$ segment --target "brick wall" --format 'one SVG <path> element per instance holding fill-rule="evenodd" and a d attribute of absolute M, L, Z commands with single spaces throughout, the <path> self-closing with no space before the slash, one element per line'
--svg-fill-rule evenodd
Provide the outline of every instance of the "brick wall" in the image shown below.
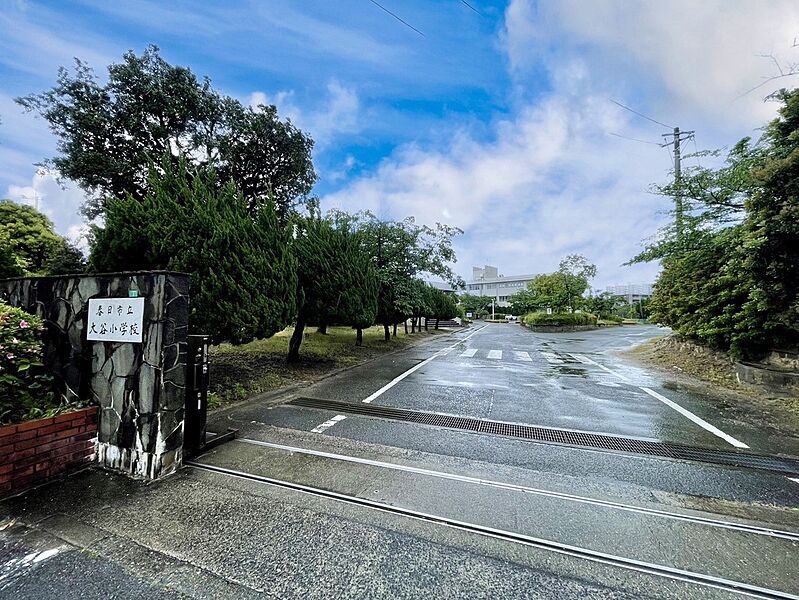
<path fill-rule="evenodd" d="M 97 434 L 97 407 L 91 407 L 52 418 L 34 420 L 19 424 L 0 427 L 0 497 L 17 493 L 27 488 L 42 482 L 48 478 L 88 463 L 93 459 Z"/>

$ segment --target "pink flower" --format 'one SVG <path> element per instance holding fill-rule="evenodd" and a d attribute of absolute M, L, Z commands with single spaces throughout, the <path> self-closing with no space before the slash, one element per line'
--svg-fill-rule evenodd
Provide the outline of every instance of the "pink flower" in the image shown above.
<path fill-rule="evenodd" d="M 21 329 L 25 329 L 29 327 L 30 327 L 30 325 L 27 321 L 23 320 L 21 321 L 20 322 L 19 326 Z"/>
<path fill-rule="evenodd" d="M 6 356 L 8 360 L 11 360 L 15 358 L 15 356 L 14 354 L 9 352 Z"/>

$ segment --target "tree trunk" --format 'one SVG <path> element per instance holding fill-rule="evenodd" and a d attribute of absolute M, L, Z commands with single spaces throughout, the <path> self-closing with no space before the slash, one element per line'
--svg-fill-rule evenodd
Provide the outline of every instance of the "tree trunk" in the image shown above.
<path fill-rule="evenodd" d="M 405 333 L 407 336 L 408 332 L 408 327 L 407 318 L 404 322 L 404 327 Z"/>
<path fill-rule="evenodd" d="M 305 324 L 306 326 L 304 319 L 298 318 L 295 328 L 290 340 L 288 353 L 287 362 L 294 363 L 299 361 L 299 351 L 304 334 Z"/>
<path fill-rule="evenodd" d="M 424 317 L 424 323 L 425 331 L 429 331 L 428 326 L 428 318 L 426 317 Z"/>
<path fill-rule="evenodd" d="M 384 341 L 390 341 L 391 338 L 389 326 L 388 324 L 384 324 Z"/>
<path fill-rule="evenodd" d="M 359 328 L 356 329 L 356 346 L 360 346 L 359 347 L 363 345 L 363 329 L 359 327 Z"/>
<path fill-rule="evenodd" d="M 413 317 L 411 320 L 411 333 L 415 333 L 416 329 L 416 317 Z"/>
<path fill-rule="evenodd" d="M 393 326 L 393 337 L 396 338 L 397 334 L 397 323 L 394 323 Z"/>
<path fill-rule="evenodd" d="M 435 325 L 435 330 L 438 330 L 439 326 L 439 320 L 440 319 L 436 318 Z"/>
<path fill-rule="evenodd" d="M 325 322 L 325 324 L 320 324 L 317 329 L 317 333 L 325 335 L 327 335 L 328 331 L 327 332 L 328 326 Z"/>

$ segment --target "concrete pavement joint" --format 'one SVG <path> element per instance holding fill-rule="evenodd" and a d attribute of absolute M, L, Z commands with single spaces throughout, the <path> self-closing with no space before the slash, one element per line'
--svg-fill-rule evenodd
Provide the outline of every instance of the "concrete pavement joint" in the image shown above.
<path fill-rule="evenodd" d="M 236 442 L 243 443 L 295 453 L 394 470 L 484 486 L 555 498 L 630 512 L 695 523 L 772 537 L 799 541 L 799 533 L 691 515 L 659 510 L 560 492 L 553 491 L 516 484 L 457 474 L 335 453 L 298 447 L 246 438 L 236 438 Z"/>
<path fill-rule="evenodd" d="M 799 596 L 786 592 L 761 587 L 742 582 L 706 574 L 633 559 L 550 540 L 422 512 L 320 488 L 187 460 L 186 466 L 235 478 L 291 490 L 297 492 L 374 510 L 500 540 L 610 566 L 720 590 L 760 598 L 799 600 Z"/>

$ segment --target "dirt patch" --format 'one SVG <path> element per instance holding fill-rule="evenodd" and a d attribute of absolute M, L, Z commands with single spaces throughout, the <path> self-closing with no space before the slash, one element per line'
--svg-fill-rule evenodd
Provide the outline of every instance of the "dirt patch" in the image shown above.
<path fill-rule="evenodd" d="M 619 354 L 625 358 L 657 371 L 674 384 L 687 388 L 714 402 L 729 415 L 751 422 L 755 419 L 765 427 L 786 436 L 799 437 L 799 393 L 787 391 L 785 395 L 778 395 L 761 387 L 739 383 L 736 376 L 733 361 L 726 353 L 708 349 L 688 340 L 672 335 L 651 340 Z"/>

